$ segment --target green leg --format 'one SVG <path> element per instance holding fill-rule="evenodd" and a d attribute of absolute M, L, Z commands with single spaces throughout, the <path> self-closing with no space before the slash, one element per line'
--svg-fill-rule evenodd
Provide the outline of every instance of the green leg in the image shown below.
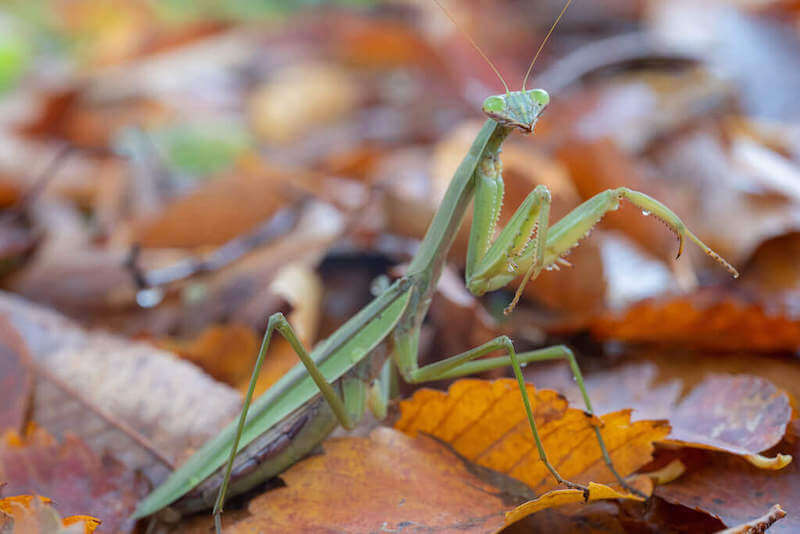
<path fill-rule="evenodd" d="M 547 468 L 558 482 L 572 488 L 581 489 L 588 498 L 588 489 L 584 486 L 563 479 L 554 467 L 550 464 L 538 433 L 521 369 L 527 363 L 562 359 L 567 360 L 581 392 L 589 414 L 595 415 L 583 379 L 582 374 L 572 351 L 563 345 L 517 354 L 510 339 L 505 336 L 501 336 L 480 346 L 460 354 L 415 370 L 409 376 L 410 382 L 422 382 L 432 380 L 454 378 L 510 365 L 513 369 L 519 385 L 528 419 L 540 458 Z M 645 497 L 641 492 L 630 486 L 616 470 L 609 455 L 599 428 L 594 426 L 595 434 L 605 462 L 609 469 L 623 488 L 632 493 Z M 497 350 L 505 350 L 508 355 L 473 361 L 477 358 Z"/>
<path fill-rule="evenodd" d="M 306 368 L 319 389 L 323 397 L 329 404 L 342 426 L 349 430 L 353 428 L 355 424 L 341 397 L 336 393 L 332 386 L 323 375 L 294 332 L 290 324 L 280 312 L 270 316 L 244 402 L 226 471 L 213 511 L 215 526 L 217 534 L 221 534 L 221 515 L 233 464 L 238 450 L 238 446 L 254 391 L 255 386 L 269 346 L 273 332 L 277 330 L 290 344 Z"/>

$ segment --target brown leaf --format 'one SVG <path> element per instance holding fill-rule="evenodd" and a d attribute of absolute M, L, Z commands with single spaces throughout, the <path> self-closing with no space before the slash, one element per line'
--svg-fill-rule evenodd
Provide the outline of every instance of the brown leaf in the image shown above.
<path fill-rule="evenodd" d="M 410 400 L 400 402 L 401 417 L 394 427 L 411 435 L 423 432 L 443 440 L 468 460 L 523 481 L 538 494 L 557 487 L 557 483 L 538 457 L 516 381 L 512 379 L 489 381 L 462 379 L 451 385 L 447 393 L 426 389 L 419 389 Z M 553 391 L 536 389 L 528 384 L 528 392 L 545 449 L 552 464 L 564 478 L 577 482 L 614 482 L 614 478 L 605 465 L 595 436 L 592 418 L 580 410 L 568 408 L 566 399 Z M 630 411 L 620 411 L 604 416 L 598 421 L 610 455 L 619 473 L 624 477 L 650 461 L 654 442 L 668 435 L 669 427 L 664 421 L 645 421 L 630 423 Z"/>
<path fill-rule="evenodd" d="M 337 438 L 325 442 L 325 454 L 309 458 L 297 464 L 281 475 L 287 485 L 253 499 L 248 508 L 252 517 L 226 526 L 226 532 L 236 533 L 258 531 L 280 532 L 317 531 L 375 532 L 382 530 L 403 529 L 404 525 L 439 532 L 493 532 L 503 526 L 505 505 L 497 489 L 470 473 L 459 459 L 440 444 L 428 438 L 413 439 L 387 428 L 378 428 L 367 438 Z"/>
<path fill-rule="evenodd" d="M 800 501 L 800 480 L 797 461 L 778 471 L 762 470 L 735 456 L 709 451 L 698 451 L 695 458 L 686 460 L 690 468 L 688 473 L 667 485 L 657 487 L 654 493 L 670 502 L 701 510 L 721 519 L 728 527 L 748 522 L 775 504 L 790 505 Z M 778 447 L 778 451 L 796 456 L 800 453 L 800 441 L 798 437 L 798 422 L 794 421 L 785 441 Z M 786 518 L 774 524 L 770 529 L 770 533 L 795 532 L 800 528 L 800 515 L 789 513 Z"/>
<path fill-rule="evenodd" d="M 142 469 L 150 481 L 159 482 L 166 476 L 170 465 L 189 448 L 198 447 L 239 411 L 239 395 L 226 386 L 214 382 L 193 366 L 166 352 L 144 343 L 136 343 L 100 332 L 86 332 L 62 316 L 3 293 L 0 297 L 0 314 L 21 336 L 33 357 L 37 376 L 32 419 L 60 439 L 66 432 L 76 434 L 97 453 L 108 450 L 129 467 Z"/>
<path fill-rule="evenodd" d="M 197 190 L 172 202 L 156 216 L 135 223 L 133 241 L 145 247 L 191 247 L 220 245 L 252 229 L 261 222 L 267 219 L 287 203 L 290 197 L 286 184 L 296 176 L 264 168 L 259 165 L 254 169 L 239 169 L 236 173 L 209 181 Z"/>
<path fill-rule="evenodd" d="M 131 532 L 136 523 L 129 518 L 137 503 L 147 492 L 148 486 L 142 477 L 110 456 L 99 457 L 92 452 L 86 444 L 74 436 L 68 436 L 61 445 L 43 429 L 35 428 L 22 437 L 13 432 L 5 435 L 0 446 L 0 478 L 8 484 L 2 488 L 4 493 L 46 495 L 54 500 L 54 508 L 64 515 L 87 514 L 100 518 L 108 532 Z"/>
<path fill-rule="evenodd" d="M 792 417 L 792 409 L 787 395 L 767 380 L 752 376 L 728 376 L 719 375 L 709 377 L 678 404 L 669 416 L 672 431 L 664 442 L 729 452 L 740 455 L 758 467 L 769 469 L 781 469 L 792 460 L 792 456 L 780 455 L 773 458 L 766 458 L 758 453 L 775 445 L 781 440 Z"/>
<path fill-rule="evenodd" d="M 657 366 L 649 362 L 624 364 L 603 372 L 595 373 L 586 377 L 585 383 L 594 408 L 599 413 L 617 410 L 624 406 L 634 408 L 634 419 L 664 418 L 669 420 L 672 431 L 659 442 L 724 451 L 741 456 L 754 464 L 767 469 L 781 469 L 793 459 L 780 455 L 768 458 L 759 454 L 780 442 L 792 417 L 792 410 L 788 395 L 764 378 L 748 375 L 709 374 L 684 398 L 679 400 L 681 389 L 681 380 L 672 380 L 656 384 Z M 528 370 L 527 376 L 550 386 L 564 394 L 577 406 L 583 405 L 583 399 L 566 366 L 554 367 L 547 371 Z"/>

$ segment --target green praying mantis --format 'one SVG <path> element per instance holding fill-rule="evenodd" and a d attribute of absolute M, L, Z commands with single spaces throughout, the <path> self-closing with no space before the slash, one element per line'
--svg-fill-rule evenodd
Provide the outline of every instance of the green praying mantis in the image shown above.
<path fill-rule="evenodd" d="M 348 429 L 355 428 L 368 407 L 379 419 L 386 416 L 391 365 L 409 384 L 454 378 L 511 365 L 518 382 L 527 418 L 541 460 L 558 483 L 587 492 L 586 487 L 564 479 L 550 463 L 540 440 L 523 379 L 522 366 L 533 362 L 564 360 L 569 364 L 590 415 L 594 411 L 573 351 L 564 345 L 517 353 L 510 338 L 503 335 L 463 353 L 420 367 L 417 355 L 421 325 L 429 307 L 450 248 L 470 203 L 474 205 L 465 270 L 466 287 L 477 296 L 503 287 L 523 274 L 522 280 L 507 313 L 513 309 L 525 284 L 562 259 L 610 211 L 616 210 L 623 199 L 662 220 L 679 237 L 679 257 L 688 238 L 736 277 L 736 270 L 695 236 L 674 212 L 660 202 L 640 192 L 623 187 L 604 191 L 584 202 L 553 225 L 549 225 L 550 192 L 540 184 L 525 199 L 502 230 L 495 237 L 504 191 L 500 158 L 502 144 L 512 131 L 530 134 L 551 98 L 544 89 L 525 89 L 532 62 L 520 91 L 511 91 L 495 67 L 470 39 L 504 84 L 506 93 L 487 97 L 481 108 L 487 119 L 453 177 L 439 207 L 405 275 L 386 288 L 365 307 L 309 353 L 281 313 L 270 316 L 240 416 L 211 440 L 138 505 L 133 518 L 143 518 L 168 507 L 182 514 L 214 507 L 215 526 L 220 532 L 222 508 L 226 495 L 237 495 L 278 474 L 313 451 L 339 424 Z M 301 361 L 254 402 L 251 397 L 274 332 L 280 333 L 290 344 Z M 599 428 L 594 431 L 606 465 L 623 487 L 635 493 L 613 466 Z M 504 355 L 481 358 L 499 350 Z M 567 9 L 568 1 L 550 32 Z"/>

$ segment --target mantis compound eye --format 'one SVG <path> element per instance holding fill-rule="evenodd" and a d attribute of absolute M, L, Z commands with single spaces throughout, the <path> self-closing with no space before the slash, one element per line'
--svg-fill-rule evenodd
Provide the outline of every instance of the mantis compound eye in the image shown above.
<path fill-rule="evenodd" d="M 505 109 L 506 105 L 504 97 L 494 95 L 496 96 L 491 96 L 486 99 L 483 104 L 483 110 L 486 112 L 501 112 Z"/>
<path fill-rule="evenodd" d="M 541 89 L 533 89 L 528 92 L 528 95 L 534 103 L 538 104 L 542 109 L 549 104 L 550 100 L 549 94 L 545 90 Z"/>

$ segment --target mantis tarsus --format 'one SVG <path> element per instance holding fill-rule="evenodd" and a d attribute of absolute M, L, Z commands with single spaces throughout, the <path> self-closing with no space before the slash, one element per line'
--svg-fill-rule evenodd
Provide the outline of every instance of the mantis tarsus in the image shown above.
<path fill-rule="evenodd" d="M 414 383 L 457 377 L 510 365 L 519 383 L 523 402 L 540 458 L 559 483 L 586 491 L 586 487 L 563 479 L 549 462 L 540 440 L 525 387 L 521 367 L 527 363 L 559 359 L 568 361 L 590 414 L 593 409 L 573 353 L 564 345 L 516 354 L 511 339 L 502 335 L 476 348 L 420 368 L 416 359 L 420 329 L 450 248 L 470 202 L 475 204 L 466 262 L 466 287 L 476 295 L 499 289 L 524 273 L 520 288 L 546 268 L 561 260 L 607 212 L 617 209 L 623 199 L 664 221 L 680 238 L 679 256 L 688 238 L 737 277 L 736 270 L 697 238 L 670 209 L 647 195 L 624 187 L 601 192 L 549 227 L 550 192 L 543 186 L 535 187 L 494 240 L 504 190 L 499 156 L 504 139 L 514 130 L 530 134 L 550 98 L 543 89 L 520 90 L 488 97 L 482 107 L 488 118 L 456 172 L 407 272 L 308 354 L 282 313 L 274 314 L 269 319 L 240 418 L 220 432 L 137 506 L 134 518 L 148 516 L 168 506 L 184 513 L 214 507 L 215 525 L 220 529 L 220 515 L 226 494 L 238 494 L 279 473 L 315 449 L 338 424 L 353 429 L 368 406 L 379 417 L 386 413 L 386 377 L 392 364 L 407 382 Z M 255 383 L 275 330 L 285 337 L 302 361 L 251 404 Z M 622 486 L 632 491 L 614 468 L 598 427 L 594 430 L 606 464 Z M 506 355 L 480 358 L 496 351 L 503 351 Z M 520 293 L 519 289 L 507 312 L 513 307 Z"/>

